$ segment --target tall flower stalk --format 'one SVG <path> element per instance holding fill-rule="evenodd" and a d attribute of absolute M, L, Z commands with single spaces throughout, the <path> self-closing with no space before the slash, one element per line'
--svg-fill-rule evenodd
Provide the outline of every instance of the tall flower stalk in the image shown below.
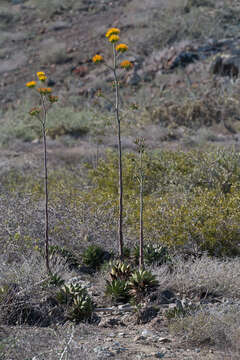
<path fill-rule="evenodd" d="M 144 143 L 144 138 L 141 137 L 136 139 L 135 143 L 137 146 L 138 151 L 139 155 L 139 166 L 137 178 L 139 182 L 139 204 L 140 202 L 139 209 L 139 270 L 143 269 L 144 267 L 144 256 L 143 252 L 144 240 L 144 234 L 143 230 L 144 228 L 143 217 L 144 203 L 143 199 L 144 183 L 144 177 L 143 160 L 143 156 L 145 144 Z"/>
<path fill-rule="evenodd" d="M 118 64 L 118 58 L 120 54 L 125 52 L 128 50 L 128 46 L 125 44 L 118 44 L 119 40 L 119 36 L 120 30 L 117 28 L 112 28 L 107 31 L 106 36 L 110 43 L 112 43 L 113 55 L 113 65 L 107 65 L 102 56 L 98 54 L 93 57 L 93 62 L 98 63 L 103 62 L 106 67 L 112 71 L 114 76 L 114 80 L 113 84 L 115 91 L 115 104 L 114 109 L 116 122 L 117 126 L 118 148 L 118 196 L 119 194 L 118 203 L 118 241 L 119 257 L 123 260 L 123 249 L 124 245 L 123 232 L 123 179 L 122 156 L 121 131 L 121 121 L 119 105 L 119 81 L 117 71 L 120 64 L 120 68 L 128 70 L 133 66 L 131 62 L 127 60 L 125 60 Z"/>
<path fill-rule="evenodd" d="M 49 262 L 49 209 L 48 186 L 48 176 L 47 153 L 47 143 L 46 139 L 47 123 L 47 113 L 51 105 L 57 101 L 58 101 L 58 97 L 52 95 L 52 89 L 45 87 L 38 87 L 37 91 L 40 97 L 40 107 L 36 107 L 31 109 L 29 113 L 31 116 L 35 116 L 40 122 L 42 130 L 43 146 L 44 168 L 44 184 L 45 204 L 44 208 L 45 218 L 45 228 L 44 232 L 45 242 L 45 260 L 47 272 L 51 275 L 51 270 Z M 44 72 L 37 72 L 38 81 L 43 84 L 47 78 Z M 30 81 L 25 85 L 29 88 L 34 88 L 38 85 L 36 81 Z"/>

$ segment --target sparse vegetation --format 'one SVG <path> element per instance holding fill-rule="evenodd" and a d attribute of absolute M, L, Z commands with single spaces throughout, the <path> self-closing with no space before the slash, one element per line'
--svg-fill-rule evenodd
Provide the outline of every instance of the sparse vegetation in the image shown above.
<path fill-rule="evenodd" d="M 4 360 L 34 359 L 38 360 L 97 359 L 117 356 L 121 360 L 152 356 L 161 357 L 237 360 L 240 354 L 239 335 L 239 276 L 240 234 L 239 230 L 240 174 L 239 132 L 240 128 L 239 75 L 239 3 L 234 0 L 180 0 L 176 1 L 142 0 L 71 0 L 67 1 L 5 0 L 0 3 L 1 52 L 0 139 L 0 358 Z M 37 107 L 31 110 L 32 115 L 42 114 L 38 105 L 39 95 L 27 92 L 24 85 L 44 65 L 48 78 L 41 72 L 39 80 L 47 85 L 39 93 L 50 98 L 49 87 L 59 94 L 62 104 L 49 112 L 44 137 L 48 144 L 49 240 L 48 252 L 51 271 L 46 272 L 46 239 L 44 235 L 44 214 L 46 203 L 42 173 L 42 123 L 34 120 L 27 112 L 34 103 Z M 228 70 L 217 73 L 214 64 L 219 56 Z M 156 352 L 156 346 L 168 341 L 164 354 Z M 117 43 L 120 28 L 126 44 Z M 114 27 L 107 32 L 107 19 L 114 21 Z M 143 154 L 141 146 L 143 137 L 148 151 Z M 128 49 L 129 61 L 119 57 Z M 116 97 L 116 103 L 111 101 L 112 91 Z M 107 49 L 105 33 L 111 44 Z"/>

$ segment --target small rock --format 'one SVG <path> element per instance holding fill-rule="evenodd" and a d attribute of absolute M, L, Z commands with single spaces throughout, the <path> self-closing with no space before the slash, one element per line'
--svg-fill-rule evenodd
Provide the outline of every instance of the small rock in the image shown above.
<path fill-rule="evenodd" d="M 168 338 L 164 337 L 161 337 L 157 340 L 161 343 L 167 343 L 172 342 L 172 340 Z"/>
<path fill-rule="evenodd" d="M 11 0 L 11 4 L 14 5 L 22 4 L 26 1 L 24 0 Z"/>
<path fill-rule="evenodd" d="M 137 335 L 133 340 L 135 342 L 141 341 L 146 339 L 145 338 L 145 337 L 141 335 Z"/>
<path fill-rule="evenodd" d="M 132 306 L 128 303 L 126 304 L 122 304 L 118 306 L 118 309 L 121 310 L 131 307 Z"/>
<path fill-rule="evenodd" d="M 71 24 L 67 23 L 69 22 L 59 21 L 54 22 L 56 23 L 51 24 L 49 28 L 47 29 L 50 31 L 55 30 L 53 31 L 57 31 L 69 28 L 71 27 Z"/>
<path fill-rule="evenodd" d="M 158 353 L 153 354 L 154 357 L 159 359 L 163 358 L 165 354 L 161 352 L 156 352 Z"/>
<path fill-rule="evenodd" d="M 141 333 L 142 336 L 145 337 L 150 337 L 154 336 L 153 332 L 147 329 L 144 329 Z"/>

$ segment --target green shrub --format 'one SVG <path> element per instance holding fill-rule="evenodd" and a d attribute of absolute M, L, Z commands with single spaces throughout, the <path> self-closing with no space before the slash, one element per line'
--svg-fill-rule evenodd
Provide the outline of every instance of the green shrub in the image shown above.
<path fill-rule="evenodd" d="M 82 260 L 85 265 L 93 269 L 97 269 L 98 268 L 104 263 L 105 259 L 105 252 L 100 246 L 94 245 L 89 245 L 84 251 L 82 255 Z"/>
<path fill-rule="evenodd" d="M 187 247 L 197 252 L 206 251 L 211 255 L 223 256 L 228 255 L 236 255 L 240 252 L 238 245 L 240 237 L 238 226 L 240 219 L 240 214 L 238 210 L 238 203 L 240 196 L 240 155 L 237 151 L 215 150 L 207 153 L 194 151 L 186 153 L 165 151 L 157 152 L 146 159 L 146 183 L 144 195 L 144 230 L 145 238 L 150 243 L 156 243 L 177 250 Z M 97 168 L 89 170 L 89 177 L 92 184 L 91 190 L 82 195 L 87 204 L 95 205 L 104 204 L 107 211 L 112 204 L 116 205 L 110 208 L 117 217 L 117 206 L 118 193 L 116 184 L 117 172 L 116 154 L 110 153 L 105 160 L 100 160 Z M 139 215 L 138 188 L 135 176 L 134 154 L 126 154 L 123 158 L 124 175 L 123 180 L 125 190 L 124 195 L 125 207 L 124 220 L 133 238 L 139 229 L 136 219 Z M 150 248 L 144 255 L 149 257 L 149 263 L 155 255 Z M 138 256 L 136 248 L 135 260 Z"/>
<path fill-rule="evenodd" d="M 61 108 L 56 106 L 53 110 L 49 111 L 48 116 L 48 125 L 47 123 L 48 134 L 52 139 L 56 139 L 62 136 L 70 136 L 74 139 L 87 134 L 90 128 L 90 124 L 95 118 L 95 114 L 88 110 L 75 111 L 72 107 L 65 107 Z M 18 107 L 18 111 L 9 110 L 4 116 L 5 120 L 1 125 L 0 145 L 7 145 L 15 139 L 18 139 L 27 142 L 32 141 L 41 137 L 41 129 L 40 124 L 33 119 L 28 113 L 30 106 L 27 99 L 25 103 Z"/>
<path fill-rule="evenodd" d="M 171 263 L 171 258 L 169 254 L 167 246 L 163 246 L 158 244 L 148 244 L 143 247 L 144 262 L 148 265 L 155 265 L 160 266 L 166 263 Z M 136 245 L 133 250 L 133 254 L 132 257 L 135 264 L 136 265 L 138 265 L 139 261 L 139 247 L 140 246 Z"/>

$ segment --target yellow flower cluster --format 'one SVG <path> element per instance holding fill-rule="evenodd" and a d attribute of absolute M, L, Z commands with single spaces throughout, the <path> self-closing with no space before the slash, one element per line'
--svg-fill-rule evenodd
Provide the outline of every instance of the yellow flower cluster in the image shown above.
<path fill-rule="evenodd" d="M 120 44 L 116 46 L 116 50 L 117 52 L 121 52 L 122 53 L 127 51 L 128 50 L 128 46 L 125 44 Z"/>
<path fill-rule="evenodd" d="M 107 31 L 106 36 L 108 39 L 113 35 L 119 35 L 120 31 L 118 28 L 111 28 Z"/>
<path fill-rule="evenodd" d="M 119 41 L 119 36 L 117 35 L 114 35 L 110 36 L 108 40 L 110 41 L 108 42 L 115 43 Z"/>
<path fill-rule="evenodd" d="M 45 72 L 37 72 L 37 76 L 40 81 L 44 82 L 47 78 Z"/>
<path fill-rule="evenodd" d="M 118 28 L 110 28 L 106 33 L 105 37 L 106 36 L 110 43 L 114 44 L 118 42 L 119 41 L 119 37 L 120 31 Z M 116 44 L 115 51 L 119 53 L 123 53 L 127 51 L 128 50 L 128 46 L 126 44 L 122 43 L 121 43 L 117 45 Z M 120 64 L 120 67 L 124 68 L 128 70 L 132 68 L 134 66 L 133 65 L 130 61 L 126 60 Z M 101 55 L 95 54 L 97 55 L 93 56 L 92 61 L 97 64 L 104 61 L 103 57 Z"/>
<path fill-rule="evenodd" d="M 133 66 L 133 65 L 130 61 L 126 60 L 125 60 L 120 63 L 120 67 L 123 68 L 127 69 L 127 70 L 132 68 Z"/>
<path fill-rule="evenodd" d="M 99 63 L 103 61 L 103 57 L 101 55 L 97 54 L 92 58 L 92 61 L 95 63 Z"/>
<path fill-rule="evenodd" d="M 53 91 L 52 90 L 51 88 L 39 88 L 37 89 L 39 93 L 44 95 L 49 94 Z"/>
<path fill-rule="evenodd" d="M 36 81 L 31 81 L 27 83 L 26 84 L 26 85 L 28 88 L 32 88 L 36 86 Z"/>

